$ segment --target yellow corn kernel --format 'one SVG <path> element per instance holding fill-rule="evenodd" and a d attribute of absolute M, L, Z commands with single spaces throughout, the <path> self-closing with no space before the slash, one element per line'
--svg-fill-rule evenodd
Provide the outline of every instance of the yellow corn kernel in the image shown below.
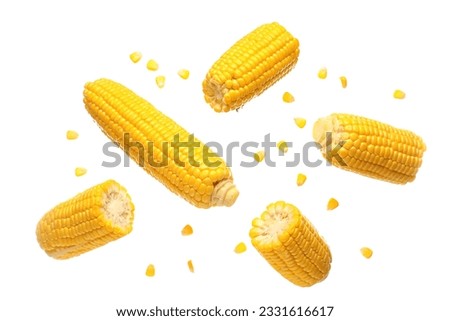
<path fill-rule="evenodd" d="M 250 235 L 252 244 L 261 255 L 266 259 L 269 264 L 285 278 L 296 285 L 304 287 L 308 287 L 320 282 L 326 278 L 331 267 L 331 263 L 332 259 L 330 251 L 327 245 L 307 218 L 303 216 L 299 210 L 293 205 L 281 201 L 269 204 L 260 217 L 256 218 L 252 221 L 252 227 L 249 234 Z"/>
<path fill-rule="evenodd" d="M 240 254 L 246 251 L 247 249 L 246 244 L 242 242 L 238 243 L 235 247 L 234 252 L 238 254 Z"/>
<path fill-rule="evenodd" d="M 347 78 L 345 76 L 341 76 L 340 79 L 342 88 L 346 88 L 347 86 Z"/>
<path fill-rule="evenodd" d="M 254 159 L 258 162 L 262 162 L 264 159 L 265 155 L 264 151 L 261 150 L 261 151 L 256 152 L 254 155 Z"/>
<path fill-rule="evenodd" d="M 76 131 L 70 130 L 69 129 L 66 133 L 66 138 L 69 140 L 74 140 L 78 138 L 79 136 L 79 135 Z"/>
<path fill-rule="evenodd" d="M 106 135 L 119 146 L 137 163 L 148 173 L 165 185 L 168 189 L 199 208 L 208 208 L 214 206 L 232 206 L 240 194 L 234 185 L 231 169 L 227 167 L 226 162 L 173 120 L 166 116 L 145 100 L 124 86 L 109 79 L 101 79 L 85 84 L 84 101 L 86 109 Z M 175 151 L 171 145 L 192 141 L 197 144 L 192 154 L 188 154 L 188 148 L 179 147 L 177 155 L 173 155 Z"/>
<path fill-rule="evenodd" d="M 151 71 L 155 71 L 159 69 L 159 65 L 158 64 L 155 60 L 151 59 L 147 62 L 146 68 L 147 66 L 147 69 Z"/>
<path fill-rule="evenodd" d="M 165 84 L 165 76 L 160 75 L 155 78 L 156 83 L 159 88 L 163 88 Z"/>
<path fill-rule="evenodd" d="M 231 110 L 237 110 L 254 97 L 259 95 L 287 74 L 297 64 L 299 53 L 299 41 L 295 38 L 283 27 L 277 22 L 262 25 L 251 32 L 238 41 L 215 62 L 208 72 L 203 83 L 203 90 L 205 101 L 217 112 L 227 112 Z"/>
<path fill-rule="evenodd" d="M 190 272 L 193 273 L 194 273 L 194 268 L 192 260 L 188 260 L 187 264 Z"/>
<path fill-rule="evenodd" d="M 291 103 L 295 101 L 295 100 L 294 96 L 290 93 L 289 92 L 285 92 L 282 97 L 284 102 L 289 103 Z"/>
<path fill-rule="evenodd" d="M 149 264 L 146 270 L 146 276 L 150 277 L 154 277 L 155 275 L 155 266 L 153 264 Z"/>
<path fill-rule="evenodd" d="M 305 182 L 307 178 L 304 174 L 300 173 L 297 176 L 297 186 L 302 186 Z"/>
<path fill-rule="evenodd" d="M 300 128 L 304 128 L 306 124 L 306 119 L 302 118 L 294 118 L 295 124 Z"/>
<path fill-rule="evenodd" d="M 281 152 L 286 153 L 288 151 L 288 147 L 287 143 L 283 140 L 282 140 L 277 143 L 277 147 Z"/>
<path fill-rule="evenodd" d="M 361 254 L 367 259 L 370 259 L 372 257 L 373 253 L 373 252 L 370 248 L 366 247 L 362 247 L 360 250 Z"/>
<path fill-rule="evenodd" d="M 85 175 L 87 173 L 87 169 L 86 168 L 78 167 L 76 168 L 75 169 L 75 175 L 78 177 Z"/>
<path fill-rule="evenodd" d="M 406 95 L 403 91 L 397 89 L 397 90 L 394 91 L 393 96 L 394 98 L 399 99 L 404 99 Z"/>
<path fill-rule="evenodd" d="M 56 259 L 67 259 L 82 254 L 125 236 L 131 232 L 134 216 L 134 206 L 125 188 L 113 180 L 109 180 L 101 184 L 92 187 L 53 208 L 42 217 L 36 226 L 36 237 L 41 248 L 50 256 Z"/>
<path fill-rule="evenodd" d="M 137 51 L 132 53 L 131 53 L 129 57 L 130 57 L 131 61 L 134 63 L 136 63 L 140 61 L 142 57 L 142 53 Z"/>
<path fill-rule="evenodd" d="M 314 140 L 321 146 L 321 151 L 325 159 L 336 167 L 370 177 L 398 184 L 405 184 L 414 180 L 422 162 L 423 154 L 426 150 L 426 145 L 419 136 L 410 131 L 401 129 L 364 117 L 346 114 L 334 114 L 320 119 L 314 124 L 313 133 Z"/>
<path fill-rule="evenodd" d="M 327 68 L 323 67 L 325 68 L 321 68 L 318 73 L 318 77 L 321 79 L 326 79 L 327 77 Z"/>
<path fill-rule="evenodd" d="M 327 204 L 327 210 L 333 210 L 339 206 L 339 202 L 334 198 L 330 198 Z"/>
<path fill-rule="evenodd" d="M 188 236 L 193 234 L 193 227 L 192 229 L 191 225 L 188 224 L 184 226 L 181 232 L 182 235 L 184 236 Z"/>
<path fill-rule="evenodd" d="M 184 69 L 180 69 L 178 72 L 178 75 L 183 79 L 188 79 L 190 74 L 189 70 Z"/>

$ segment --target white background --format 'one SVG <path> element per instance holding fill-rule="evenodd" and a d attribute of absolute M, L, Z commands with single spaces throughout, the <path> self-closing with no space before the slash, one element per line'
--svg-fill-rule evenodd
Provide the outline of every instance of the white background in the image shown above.
<path fill-rule="evenodd" d="M 3 1 L 0 5 L 1 170 L 2 204 L 0 287 L 0 320 L 44 319 L 49 320 L 116 320 L 115 308 L 185 307 L 240 307 L 258 311 L 260 305 L 301 306 L 335 306 L 331 320 L 427 319 L 448 320 L 449 263 L 448 138 L 450 51 L 448 44 L 450 25 L 444 1 L 334 1 L 228 1 L 224 2 L 200 1 L 80 1 L 71 3 L 58 1 Z M 264 134 L 295 143 L 285 157 L 272 156 L 278 167 L 240 168 L 239 161 L 247 159 L 235 149 L 232 170 L 241 195 L 233 208 L 197 209 L 174 195 L 137 166 L 110 168 L 102 167 L 102 146 L 108 141 L 84 110 L 82 99 L 83 84 L 104 76 L 127 85 L 205 142 L 262 141 Z M 310 139 L 313 121 L 334 112 L 348 112 L 363 115 L 415 131 L 424 138 L 428 148 L 416 181 L 403 187 L 377 181 L 323 165 L 316 168 L 286 168 L 284 163 Z M 203 101 L 201 82 L 212 63 L 235 41 L 261 24 L 277 20 L 301 41 L 300 61 L 293 71 L 238 113 L 217 114 Z M 124 238 L 71 260 L 58 261 L 46 256 L 35 240 L 35 225 L 43 214 L 58 203 L 111 177 L 127 187 L 136 205 L 134 231 Z M 328 279 L 310 288 L 296 287 L 278 275 L 250 245 L 248 234 L 252 219 L 263 211 L 267 204 L 280 199 L 296 204 L 317 228 L 331 247 L 334 262 Z M 332 213 L 325 210 L 328 198 L 336 197 L 342 205 Z M 153 79 L 159 73 L 167 76 L 166 88 L 158 90 Z M 239 256 L 232 251 L 239 241 L 246 241 L 249 251 Z M 367 245 L 375 251 L 371 261 L 363 258 L 358 249 Z M 144 65 L 151 57 L 161 65 L 157 73 L 148 71 Z M 132 64 L 128 55 L 137 49 L 145 55 L 140 63 Z M 66 141 L 65 131 L 73 128 L 81 134 L 77 141 Z M 296 187 L 296 173 L 303 172 L 309 177 L 304 187 Z M 194 235 L 182 238 L 180 231 L 187 222 L 194 227 Z M 282 92 L 291 91 L 297 100 L 292 104 L 282 103 Z M 175 74 L 181 67 L 191 70 L 191 76 L 186 82 Z M 297 129 L 292 118 L 303 117 L 309 121 L 305 129 Z M 394 100 L 391 95 L 397 87 L 407 92 L 404 100 Z M 87 167 L 88 175 L 78 178 L 73 174 L 75 166 Z M 155 278 L 145 277 L 145 269 L 152 262 L 157 269 Z M 328 67 L 328 79 L 319 80 L 316 72 L 323 66 Z M 348 89 L 341 89 L 338 76 L 348 76 Z M 196 270 L 193 275 L 188 271 L 186 261 L 192 258 Z M 316 150 L 310 157 L 320 158 Z"/>

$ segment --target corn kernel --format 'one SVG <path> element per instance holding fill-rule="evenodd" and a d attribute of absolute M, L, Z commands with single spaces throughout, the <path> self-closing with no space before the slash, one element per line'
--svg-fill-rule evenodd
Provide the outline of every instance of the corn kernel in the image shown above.
<path fill-rule="evenodd" d="M 193 228 L 188 224 L 184 226 L 181 232 L 182 235 L 185 236 L 192 235 L 193 233 Z"/>
<path fill-rule="evenodd" d="M 66 134 L 66 138 L 69 140 L 74 140 L 78 138 L 79 136 L 79 135 L 76 131 L 70 130 L 68 130 Z"/>
<path fill-rule="evenodd" d="M 340 79 L 342 87 L 342 88 L 346 88 L 347 86 L 347 78 L 345 76 L 341 76 Z"/>
<path fill-rule="evenodd" d="M 247 249 L 246 244 L 242 242 L 241 242 L 237 244 L 234 250 L 235 253 L 240 254 L 246 251 Z"/>
<path fill-rule="evenodd" d="M 360 250 L 361 253 L 365 258 L 370 259 L 372 257 L 373 253 L 373 252 L 370 248 L 366 247 L 362 247 Z"/>
<path fill-rule="evenodd" d="M 87 173 L 87 169 L 79 167 L 78 166 L 75 170 L 75 175 L 78 177 L 85 175 Z"/>
<path fill-rule="evenodd" d="M 183 69 L 181 69 L 178 71 L 178 75 L 183 79 L 188 79 L 188 78 L 190 74 L 189 70 Z"/>
<path fill-rule="evenodd" d="M 156 83 L 159 88 L 163 88 L 165 84 L 165 76 L 157 76 L 155 79 Z"/>
<path fill-rule="evenodd" d="M 155 268 L 153 264 L 149 264 L 146 270 L 146 276 L 151 277 L 153 277 L 155 274 Z"/>
<path fill-rule="evenodd" d="M 288 147 L 286 142 L 283 140 L 282 140 L 277 143 L 277 147 L 281 152 L 286 153 L 288 151 Z"/>
<path fill-rule="evenodd" d="M 159 69 L 159 65 L 158 64 L 155 60 L 152 59 L 148 61 L 146 66 L 148 70 L 153 71 L 155 71 Z"/>
<path fill-rule="evenodd" d="M 304 174 L 300 173 L 297 176 L 297 184 L 298 186 L 302 186 L 305 182 L 307 178 Z"/>
<path fill-rule="evenodd" d="M 284 102 L 289 103 L 291 103 L 295 101 L 295 100 L 294 96 L 290 93 L 289 92 L 285 92 L 282 97 Z"/>
<path fill-rule="evenodd" d="M 134 63 L 136 63 L 140 61 L 142 57 L 142 53 L 137 51 L 132 53 L 131 53 L 129 57 L 130 57 L 131 61 Z"/>
<path fill-rule="evenodd" d="M 299 128 L 304 128 L 304 127 L 306 124 L 306 119 L 302 118 L 294 118 L 294 120 L 296 124 Z"/>
<path fill-rule="evenodd" d="M 339 202 L 335 199 L 334 198 L 330 198 L 327 205 L 327 210 L 333 210 L 339 206 Z"/>
<path fill-rule="evenodd" d="M 194 273 L 194 267 L 192 261 L 193 260 L 190 260 L 187 262 L 189 270 L 191 273 Z"/>
<path fill-rule="evenodd" d="M 394 91 L 393 96 L 394 98 L 399 99 L 404 99 L 406 95 L 403 91 L 397 89 L 397 90 Z"/>
<path fill-rule="evenodd" d="M 264 151 L 259 151 L 254 154 L 254 159 L 258 162 L 262 162 L 264 159 L 265 155 Z"/>
<path fill-rule="evenodd" d="M 321 79 L 326 79 L 327 77 L 327 68 L 323 67 L 325 68 L 321 68 L 318 73 L 318 77 Z"/>

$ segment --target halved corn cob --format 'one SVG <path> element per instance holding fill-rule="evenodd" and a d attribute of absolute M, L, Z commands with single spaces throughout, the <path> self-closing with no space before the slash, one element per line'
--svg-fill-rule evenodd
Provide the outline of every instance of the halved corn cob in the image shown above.
<path fill-rule="evenodd" d="M 294 205 L 286 203 L 283 201 L 278 201 L 267 206 L 267 208 L 260 217 L 253 220 L 250 235 L 253 245 L 257 250 L 268 262 L 271 266 L 290 282 L 303 287 L 311 286 L 325 279 L 327 276 L 331 267 L 331 254 L 327 245 L 309 221 L 301 213 Z"/>
<path fill-rule="evenodd" d="M 95 186 L 56 206 L 42 217 L 37 225 L 36 234 L 39 245 L 50 256 L 57 259 L 67 259 L 89 251 L 106 244 L 111 241 L 121 238 L 131 232 L 134 215 L 134 206 L 125 188 L 111 179 L 101 184 Z"/>
<path fill-rule="evenodd" d="M 358 116 L 346 114 L 333 114 L 327 117 L 319 119 L 314 125 L 313 134 L 315 141 L 321 145 L 322 153 L 325 158 L 337 167 L 363 175 L 397 184 L 405 184 L 414 180 L 422 162 L 422 157 L 427 147 L 421 137 L 408 130 L 402 130 L 381 122 Z"/>
<path fill-rule="evenodd" d="M 296 64 L 299 54 L 299 41 L 295 38 L 283 27 L 277 22 L 262 25 L 242 38 L 237 42 L 215 62 L 207 74 L 203 84 L 204 99 L 217 112 L 226 112 L 237 109 L 255 96 L 259 95 L 290 71 Z"/>
<path fill-rule="evenodd" d="M 196 207 L 207 208 L 214 206 L 231 206 L 240 194 L 234 185 L 231 171 L 223 160 L 171 119 L 163 114 L 149 103 L 124 86 L 111 80 L 105 79 L 100 79 L 85 85 L 84 96 L 84 102 L 87 110 L 108 137 L 128 153 L 130 157 L 143 167 L 146 171 L 157 179 L 173 192 L 181 196 Z M 190 150 L 186 148 L 179 148 L 179 153 L 175 154 L 174 144 L 191 142 L 198 145 Z"/>

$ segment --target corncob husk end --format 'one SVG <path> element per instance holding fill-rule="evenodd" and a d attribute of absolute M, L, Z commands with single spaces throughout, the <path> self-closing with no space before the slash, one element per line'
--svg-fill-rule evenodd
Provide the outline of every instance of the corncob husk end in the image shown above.
<path fill-rule="evenodd" d="M 224 206 L 229 207 L 233 205 L 239 196 L 239 192 L 231 179 L 227 179 L 222 181 L 215 185 L 212 195 L 211 200 L 213 206 Z"/>

